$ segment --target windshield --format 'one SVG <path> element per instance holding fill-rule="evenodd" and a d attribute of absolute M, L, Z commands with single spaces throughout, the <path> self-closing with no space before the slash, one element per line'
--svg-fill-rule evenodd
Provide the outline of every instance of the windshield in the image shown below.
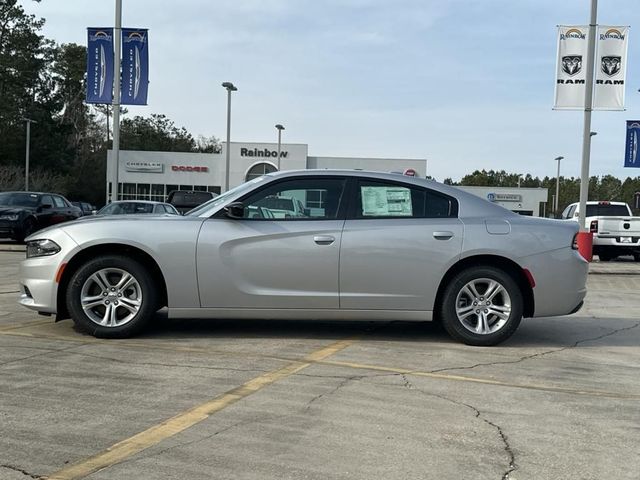
<path fill-rule="evenodd" d="M 253 188 L 257 184 L 269 178 L 265 176 L 261 176 L 235 187 L 207 202 L 189 211 L 184 215 L 193 216 L 197 216 L 210 209 L 222 205 L 230 198 L 238 194 L 240 194 Z"/>
<path fill-rule="evenodd" d="M 0 205 L 7 206 L 32 207 L 34 208 L 38 206 L 39 200 L 39 195 L 35 194 L 25 193 L 0 193 Z"/>
<path fill-rule="evenodd" d="M 102 208 L 98 213 L 101 215 L 111 215 L 134 214 L 144 214 L 153 213 L 154 204 L 134 202 L 125 202 L 123 203 L 112 203 Z"/>

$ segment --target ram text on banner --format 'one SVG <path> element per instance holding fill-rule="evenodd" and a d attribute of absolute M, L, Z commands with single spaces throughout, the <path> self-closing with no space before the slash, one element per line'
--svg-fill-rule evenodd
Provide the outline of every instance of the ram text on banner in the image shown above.
<path fill-rule="evenodd" d="M 593 104 L 593 110 L 624 110 L 626 66 L 629 27 L 607 26 L 599 25 L 597 32 L 597 44 L 595 64 L 595 76 Z"/>
<path fill-rule="evenodd" d="M 87 57 L 87 78 L 86 103 L 107 104 L 112 103 L 113 93 L 114 56 L 113 41 L 113 28 L 88 28 Z"/>
<path fill-rule="evenodd" d="M 631 167 L 640 168 L 640 158 L 638 158 L 638 149 L 640 141 L 640 120 L 626 121 L 626 135 L 625 158 L 624 167 Z"/>
<path fill-rule="evenodd" d="M 587 40 L 588 31 L 588 26 L 558 26 L 558 41 L 554 109 L 584 109 L 584 101 L 586 77 Z"/>
<path fill-rule="evenodd" d="M 122 28 L 122 77 L 121 104 L 134 105 L 147 105 L 148 80 L 149 74 L 148 49 L 148 31 L 145 29 L 140 29 Z"/>

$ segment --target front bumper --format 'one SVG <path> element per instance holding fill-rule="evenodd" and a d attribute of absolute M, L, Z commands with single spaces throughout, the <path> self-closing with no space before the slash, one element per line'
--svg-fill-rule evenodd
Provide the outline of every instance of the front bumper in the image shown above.
<path fill-rule="evenodd" d="M 21 263 L 19 270 L 19 284 L 21 296 L 19 302 L 23 306 L 39 312 L 53 314 L 57 313 L 57 304 L 58 284 L 55 279 L 59 270 L 78 249 L 78 245 L 65 233 L 59 229 L 54 229 L 41 236 L 36 234 L 30 238 L 47 238 L 53 240 L 61 247 L 61 251 L 54 255 L 24 259 Z"/>
<path fill-rule="evenodd" d="M 4 220 L 0 220 L 0 238 L 15 238 L 17 231 L 18 233 L 19 227 L 18 222 Z"/>

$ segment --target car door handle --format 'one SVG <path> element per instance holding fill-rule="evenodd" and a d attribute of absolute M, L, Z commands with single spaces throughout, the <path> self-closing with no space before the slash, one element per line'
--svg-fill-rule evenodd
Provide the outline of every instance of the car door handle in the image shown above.
<path fill-rule="evenodd" d="M 334 243 L 335 239 L 333 236 L 323 235 L 316 235 L 318 236 L 314 236 L 314 242 L 319 245 L 330 245 Z"/>
<path fill-rule="evenodd" d="M 442 240 L 447 240 L 453 237 L 454 233 L 450 231 L 435 231 L 434 233 L 433 231 L 433 236 L 435 239 Z"/>

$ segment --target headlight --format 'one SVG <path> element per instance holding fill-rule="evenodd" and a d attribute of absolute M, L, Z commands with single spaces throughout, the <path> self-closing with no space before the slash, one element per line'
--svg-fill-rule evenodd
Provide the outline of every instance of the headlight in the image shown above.
<path fill-rule="evenodd" d="M 6 214 L 4 215 L 0 215 L 0 220 L 3 220 L 14 221 L 18 220 L 19 216 L 18 214 Z"/>
<path fill-rule="evenodd" d="M 44 239 L 42 240 L 36 240 L 27 242 L 26 249 L 26 257 L 29 258 L 54 255 L 61 250 L 60 246 L 53 241 L 48 239 Z"/>

